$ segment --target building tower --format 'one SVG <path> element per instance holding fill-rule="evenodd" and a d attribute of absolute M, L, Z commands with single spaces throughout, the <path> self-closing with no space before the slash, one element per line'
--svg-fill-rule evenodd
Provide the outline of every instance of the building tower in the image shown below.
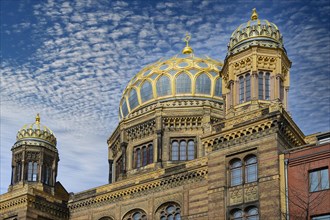
<path fill-rule="evenodd" d="M 12 148 L 12 172 L 11 183 L 7 193 L 0 196 L 1 203 L 0 207 L 2 219 L 10 220 L 25 219 L 31 219 L 50 220 L 48 219 L 60 220 L 69 218 L 69 212 L 67 207 L 67 203 L 69 199 L 69 195 L 61 183 L 56 181 L 59 157 L 56 145 L 56 137 L 50 129 L 40 123 L 40 117 L 38 113 L 34 123 L 24 125 L 18 132 L 16 138 L 16 142 Z"/>
<path fill-rule="evenodd" d="M 35 123 L 24 125 L 18 132 L 16 137 L 17 141 L 12 148 L 12 174 L 10 190 L 29 184 L 49 192 L 54 192 L 54 188 L 56 181 L 57 169 L 59 158 L 58 152 L 56 146 L 56 137 L 50 129 L 40 123 L 40 116 L 37 114 Z"/>
<path fill-rule="evenodd" d="M 226 100 L 226 112 L 227 118 L 251 110 L 268 106 L 273 102 L 281 103 L 286 111 L 288 106 L 287 101 L 290 80 L 289 73 L 291 62 L 288 58 L 283 43 L 281 33 L 275 24 L 268 21 L 259 19 L 255 8 L 253 9 L 251 18 L 248 22 L 241 24 L 232 34 L 228 46 L 228 51 L 221 73 L 223 80 L 223 93 Z"/>

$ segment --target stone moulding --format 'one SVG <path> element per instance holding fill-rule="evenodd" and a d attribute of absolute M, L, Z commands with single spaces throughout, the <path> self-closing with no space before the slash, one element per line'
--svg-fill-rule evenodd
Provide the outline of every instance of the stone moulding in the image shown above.
<path fill-rule="evenodd" d="M 68 206 L 71 212 L 75 212 L 79 209 L 90 207 L 97 207 L 106 204 L 124 200 L 141 196 L 148 194 L 152 192 L 158 192 L 166 189 L 175 187 L 180 186 L 194 182 L 200 181 L 206 178 L 207 174 L 207 168 L 204 164 L 204 166 L 186 172 L 182 172 L 176 175 L 165 176 L 154 181 L 150 181 L 142 184 L 134 184 L 130 187 L 125 188 L 123 185 L 123 189 L 115 190 L 97 195 L 96 194 L 93 198 L 85 199 L 78 201 L 70 200 Z"/>

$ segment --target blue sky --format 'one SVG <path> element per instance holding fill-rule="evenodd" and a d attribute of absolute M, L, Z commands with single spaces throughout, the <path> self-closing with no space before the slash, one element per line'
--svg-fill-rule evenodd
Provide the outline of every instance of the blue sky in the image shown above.
<path fill-rule="evenodd" d="M 289 95 L 289 110 L 296 122 L 305 134 L 330 130 L 330 20 L 330 3 L 326 1 L 205 1 L 199 0 L 159 1 L 61 0 L 40 1 L 36 0 L 1 0 L 1 72 L 0 97 L 1 107 L 0 166 L 0 192 L 5 193 L 10 183 L 11 148 L 15 141 L 16 132 L 25 124 L 34 122 L 35 115 L 39 112 L 41 116 L 41 122 L 51 128 L 57 137 L 60 156 L 58 179 L 70 191 L 76 192 L 107 183 L 108 173 L 106 141 L 118 122 L 118 105 L 123 90 L 128 82 L 142 67 L 164 57 L 171 57 L 179 53 L 184 46 L 183 38 L 188 31 L 192 36 L 191 45 L 196 53 L 207 55 L 215 59 L 224 60 L 230 35 L 240 24 L 249 20 L 252 8 L 256 7 L 260 18 L 274 22 L 279 28 L 283 36 L 285 48 L 293 64 L 291 70 L 291 85 Z"/>

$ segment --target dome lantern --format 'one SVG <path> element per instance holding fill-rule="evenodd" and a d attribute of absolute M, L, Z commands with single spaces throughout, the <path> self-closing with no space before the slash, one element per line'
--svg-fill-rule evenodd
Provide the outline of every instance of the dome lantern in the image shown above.
<path fill-rule="evenodd" d="M 184 39 L 185 43 L 186 41 L 186 45 L 185 47 L 182 51 L 182 54 L 189 54 L 193 53 L 193 49 L 189 46 L 189 42 L 191 38 L 191 36 L 187 33 L 186 32 L 186 37 Z"/>

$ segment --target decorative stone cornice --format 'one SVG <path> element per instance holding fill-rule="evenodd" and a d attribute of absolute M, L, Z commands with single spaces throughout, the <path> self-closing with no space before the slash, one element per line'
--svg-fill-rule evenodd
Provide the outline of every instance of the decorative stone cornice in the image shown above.
<path fill-rule="evenodd" d="M 68 205 L 71 212 L 75 212 L 82 209 L 93 207 L 97 207 L 101 205 L 138 197 L 149 194 L 149 193 L 162 191 L 166 189 L 184 185 L 193 182 L 201 181 L 206 178 L 207 172 L 206 161 L 205 163 L 206 158 L 203 158 L 192 163 L 187 163 L 184 168 L 175 174 L 171 172 L 167 174 L 167 169 L 164 169 L 149 173 L 143 176 L 139 176 L 107 185 L 111 188 L 107 190 L 105 188 L 95 189 L 91 191 L 87 196 L 79 194 L 73 196 Z M 88 192 L 82 192 L 85 194 Z M 175 167 L 170 168 L 174 169 Z"/>

